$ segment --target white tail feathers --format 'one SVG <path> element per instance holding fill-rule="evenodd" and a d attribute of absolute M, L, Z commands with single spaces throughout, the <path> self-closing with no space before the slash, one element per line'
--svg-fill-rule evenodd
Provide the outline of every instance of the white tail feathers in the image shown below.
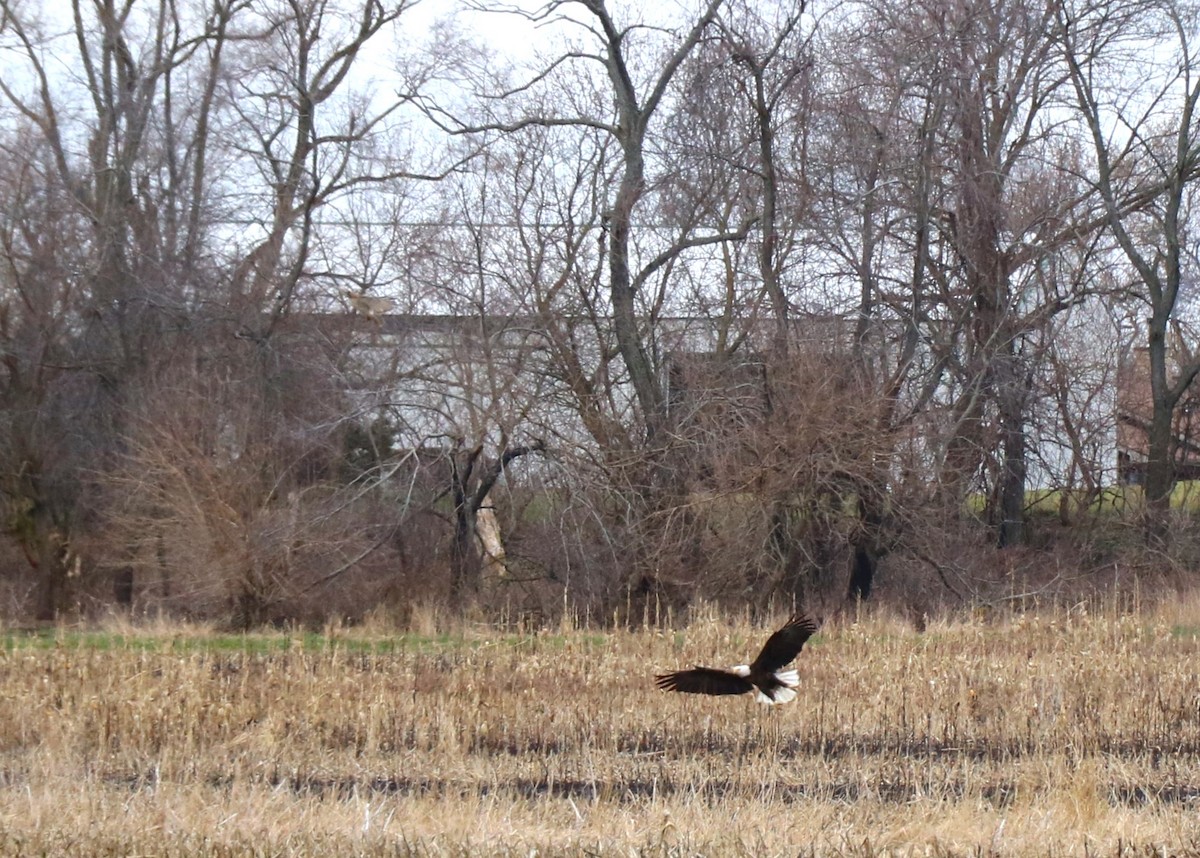
<path fill-rule="evenodd" d="M 789 670 L 775 672 L 775 677 L 782 683 L 790 688 L 796 688 L 799 684 L 799 675 L 797 670 L 793 669 Z"/>
<path fill-rule="evenodd" d="M 780 704 L 790 702 L 796 698 L 797 694 L 796 688 L 799 684 L 799 676 L 798 671 L 794 670 L 781 671 L 775 672 L 775 678 L 785 686 L 773 690 L 774 698 L 770 697 L 760 690 L 755 689 L 755 698 L 758 702 L 770 705 Z"/>
<path fill-rule="evenodd" d="M 756 689 L 755 698 L 758 702 L 770 705 L 780 704 L 790 702 L 796 698 L 797 693 L 795 689 L 788 687 L 774 689 L 774 698 L 769 697 L 760 690 Z"/>

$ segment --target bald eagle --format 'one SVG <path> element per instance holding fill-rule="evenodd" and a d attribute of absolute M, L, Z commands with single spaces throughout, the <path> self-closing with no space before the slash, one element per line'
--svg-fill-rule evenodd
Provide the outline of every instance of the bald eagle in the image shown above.
<path fill-rule="evenodd" d="M 781 670 L 798 655 L 804 644 L 817 630 L 817 624 L 801 612 L 793 615 L 785 625 L 770 636 L 759 654 L 751 664 L 738 666 L 725 670 L 697 666 L 689 670 L 683 670 L 656 676 L 656 684 L 661 690 L 712 695 L 734 695 L 754 691 L 756 700 L 769 705 L 788 702 L 795 698 L 799 679 L 797 670 Z"/>

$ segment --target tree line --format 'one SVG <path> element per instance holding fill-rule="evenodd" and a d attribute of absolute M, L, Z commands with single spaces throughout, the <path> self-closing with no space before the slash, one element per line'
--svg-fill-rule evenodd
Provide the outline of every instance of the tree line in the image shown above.
<path fill-rule="evenodd" d="M 1200 7 L 1184 0 L 700 0 L 660 13 L 609 0 L 554 0 L 535 6 L 470 2 L 428 28 L 414 3 L 376 0 L 71 0 L 69 10 L 1 0 L 0 165 L 0 614 L 46 620 L 120 609 L 216 619 L 239 625 L 407 611 L 424 602 L 550 616 L 566 608 L 608 618 L 711 599 L 742 605 L 884 598 L 918 614 L 939 606 L 1057 598 L 1086 588 L 1186 582 L 1200 558 L 1179 494 L 1191 478 L 1195 311 Z M 470 25 L 532 34 L 519 51 L 501 52 Z"/>

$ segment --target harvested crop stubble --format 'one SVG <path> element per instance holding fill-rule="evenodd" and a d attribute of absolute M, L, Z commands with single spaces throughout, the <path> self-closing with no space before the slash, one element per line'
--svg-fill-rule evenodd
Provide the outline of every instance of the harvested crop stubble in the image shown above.
<path fill-rule="evenodd" d="M 828 622 L 799 658 L 800 694 L 795 702 L 767 709 L 748 699 L 663 694 L 653 686 L 653 673 L 686 659 L 719 664 L 723 654 L 747 650 L 772 625 L 707 619 L 675 632 L 584 631 L 516 636 L 483 631 L 442 638 L 346 636 L 306 646 L 299 638 L 222 639 L 177 632 L 168 636 L 11 638 L 0 654 L 0 854 L 330 855 L 631 854 L 873 855 L 878 854 L 1116 854 L 1119 850 L 1200 851 L 1200 695 L 1197 626 L 1177 616 L 1043 614 L 992 623 L 934 623 L 923 634 L 884 619 Z"/>

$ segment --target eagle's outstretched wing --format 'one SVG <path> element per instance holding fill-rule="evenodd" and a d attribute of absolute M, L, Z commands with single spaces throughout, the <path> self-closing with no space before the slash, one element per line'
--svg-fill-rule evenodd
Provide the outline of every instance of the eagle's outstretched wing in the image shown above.
<path fill-rule="evenodd" d="M 723 695 L 742 694 L 752 691 L 754 687 L 747 679 L 729 671 L 702 667 L 696 667 L 689 670 L 683 670 L 656 676 L 656 683 L 661 690 L 712 695 Z"/>
<path fill-rule="evenodd" d="M 774 673 L 795 659 L 805 643 L 817 630 L 818 626 L 812 619 L 802 613 L 797 613 L 781 628 L 772 634 L 751 666 L 751 673 Z"/>

